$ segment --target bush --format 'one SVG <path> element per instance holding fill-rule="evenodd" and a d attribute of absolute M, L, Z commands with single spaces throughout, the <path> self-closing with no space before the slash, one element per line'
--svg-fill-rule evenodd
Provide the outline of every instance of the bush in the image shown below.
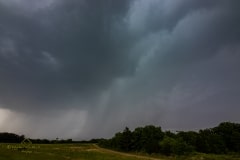
<path fill-rule="evenodd" d="M 176 139 L 166 136 L 165 136 L 163 140 L 159 143 L 161 152 L 162 153 L 168 156 L 172 154 L 181 155 L 185 155 L 191 153 L 193 151 L 193 147 L 187 144 L 186 142 L 181 139 Z"/>

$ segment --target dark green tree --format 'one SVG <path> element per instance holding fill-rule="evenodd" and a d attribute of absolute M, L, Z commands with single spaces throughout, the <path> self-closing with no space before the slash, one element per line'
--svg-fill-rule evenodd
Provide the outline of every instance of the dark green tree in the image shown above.
<path fill-rule="evenodd" d="M 120 149 L 124 151 L 130 151 L 132 148 L 132 134 L 128 127 L 126 127 L 123 132 L 119 141 Z"/>
<path fill-rule="evenodd" d="M 166 136 L 165 136 L 163 140 L 159 143 L 161 152 L 162 153 L 168 156 L 172 154 L 179 155 L 185 155 L 190 153 L 194 150 L 192 146 L 187 144 L 183 139 L 179 138 L 174 138 Z"/>
<path fill-rule="evenodd" d="M 163 140 L 164 134 L 161 129 L 161 127 L 156 127 L 152 125 L 148 125 L 143 128 L 141 142 L 143 146 L 143 150 L 150 154 L 152 153 L 156 153 L 159 152 L 160 148 L 159 145 L 159 141 Z"/>
<path fill-rule="evenodd" d="M 162 153 L 168 156 L 174 153 L 174 148 L 176 144 L 176 140 L 173 138 L 167 136 L 166 135 L 162 141 L 160 141 L 159 146 L 160 144 L 160 149 L 161 153 Z"/>
<path fill-rule="evenodd" d="M 226 147 L 229 151 L 240 152 L 240 124 L 228 122 L 222 122 L 224 123 L 220 123 L 217 127 L 213 128 L 214 133 L 218 134 L 224 142 L 226 146 Z"/>

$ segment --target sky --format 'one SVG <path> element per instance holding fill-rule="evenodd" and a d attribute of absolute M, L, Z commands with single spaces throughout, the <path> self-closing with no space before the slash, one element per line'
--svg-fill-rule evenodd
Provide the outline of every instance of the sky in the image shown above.
<path fill-rule="evenodd" d="M 131 129 L 141 126 L 152 125 L 161 126 L 163 130 L 195 130 L 217 126 L 221 122 L 228 121 L 240 123 L 240 18 L 240 0 L 211 0 L 207 1 L 189 0 L 89 0 L 0 0 L 0 132 L 12 132 L 25 135 L 32 138 L 46 138 L 50 139 L 61 138 L 86 139 L 95 138 L 110 138 L 117 132 L 122 130 L 127 126 Z"/>

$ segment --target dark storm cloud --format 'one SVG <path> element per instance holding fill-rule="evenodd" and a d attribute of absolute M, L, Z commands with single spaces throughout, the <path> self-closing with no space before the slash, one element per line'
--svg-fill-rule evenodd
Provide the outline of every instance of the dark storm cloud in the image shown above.
<path fill-rule="evenodd" d="M 2 87 L 13 95 L 16 103 L 21 105 L 20 101 L 28 99 L 39 99 L 40 102 L 54 98 L 60 96 L 68 96 L 68 94 L 78 92 L 86 94 L 89 92 L 97 92 L 101 89 L 109 85 L 114 78 L 121 76 L 126 76 L 133 73 L 132 64 L 134 64 L 134 60 L 129 58 L 127 43 L 123 42 L 119 43 L 118 30 L 114 25 L 121 25 L 123 17 L 126 13 L 129 2 L 125 1 L 114 3 L 111 1 L 63 1 L 52 4 L 49 8 L 34 12 L 29 15 L 25 16 L 27 11 L 12 11 L 11 8 L 3 10 L 1 16 L 2 23 L 1 24 L 1 44 L 2 52 L 1 56 L 2 80 Z M 7 98 L 12 99 L 2 89 L 2 104 Z M 10 99 L 5 103 L 11 103 Z"/>
<path fill-rule="evenodd" d="M 85 137 L 98 136 L 108 136 L 126 126 L 133 127 L 146 124 L 152 124 L 161 125 L 165 128 L 189 128 L 206 127 L 225 120 L 240 121 L 235 113 L 239 113 L 239 86 L 240 75 L 238 71 L 239 65 L 240 16 L 239 1 L 233 0 L 228 1 L 222 0 L 203 1 L 193 0 L 183 0 L 179 1 L 167 0 L 123 0 L 119 1 L 105 0 L 71 0 L 33 1 L 29 3 L 25 0 L 16 1 L 12 0 L 6 1 L 0 0 L 0 107 L 11 110 L 5 112 L 14 117 L 14 111 L 19 112 L 19 117 L 28 117 L 29 113 L 42 112 L 37 117 L 22 118 L 22 125 L 35 126 L 39 119 L 46 119 L 39 122 L 40 126 L 50 131 L 52 126 L 59 126 L 52 134 L 64 132 L 65 136 Z M 41 132 L 33 134 L 31 129 L 25 128 L 29 135 L 50 135 Z M 51 121 L 50 126 L 45 125 L 47 120 Z M 69 130 L 72 134 L 65 134 L 65 130 Z M 77 129 L 68 124 L 76 124 Z M 202 121 L 201 117 L 209 117 Z M 53 117 L 48 113 L 53 113 Z M 59 118 L 63 117 L 64 121 Z"/>

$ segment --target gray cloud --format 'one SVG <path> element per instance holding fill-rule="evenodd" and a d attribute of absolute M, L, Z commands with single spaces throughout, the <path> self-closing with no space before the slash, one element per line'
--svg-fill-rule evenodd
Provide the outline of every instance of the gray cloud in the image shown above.
<path fill-rule="evenodd" d="M 5 120 L 10 121 L 9 117 L 20 117 L 22 123 L 20 125 L 14 121 L 9 129 L 2 123 L 2 129 L 24 132 L 30 136 L 54 137 L 56 132 L 62 132 L 62 136 L 71 136 L 75 138 L 89 138 L 95 136 L 110 136 L 115 132 L 127 125 L 133 128 L 140 125 L 149 124 L 160 125 L 167 129 L 188 129 L 212 126 L 222 121 L 240 121 L 235 113 L 239 112 L 239 82 L 240 76 L 238 72 L 240 25 L 238 21 L 240 14 L 238 8 L 240 2 L 234 1 L 215 0 L 207 2 L 187 0 L 178 1 L 154 0 L 146 1 L 142 0 L 130 1 L 93 0 L 49 1 L 34 1 L 30 4 L 23 0 L 0 1 L 0 107 L 4 108 L 0 113 L 9 113 Z M 39 130 L 36 134 L 36 125 L 45 130 Z M 72 123 L 75 127 L 68 127 Z M 63 121 L 59 117 L 65 117 Z M 52 130 L 54 126 L 58 128 Z"/>
<path fill-rule="evenodd" d="M 12 66 L 12 60 L 3 59 L 5 65 L 9 70 L 13 70 L 15 73 L 4 78 L 13 79 L 14 83 L 20 87 L 20 92 L 24 89 L 29 88 L 29 95 L 26 95 L 26 99 L 32 98 L 32 92 L 39 92 L 41 96 L 35 94 L 41 101 L 51 99 L 57 94 L 63 92 L 63 96 L 77 92 L 87 94 L 87 92 L 97 92 L 109 84 L 115 77 L 124 76 L 131 74 L 131 65 L 135 61 L 130 59 L 127 50 L 126 43 L 118 43 L 118 37 L 111 33 L 111 28 L 114 29 L 114 24 L 117 19 L 120 24 L 122 14 L 128 3 L 123 1 L 119 5 L 106 1 L 105 6 L 98 1 L 94 2 L 80 1 L 69 1 L 71 2 L 62 1 L 60 4 L 54 5 L 45 12 L 45 10 L 36 13 L 31 17 L 19 17 L 18 14 L 14 15 L 5 14 L 6 20 L 2 27 L 8 30 L 11 25 L 11 34 L 1 39 L 5 44 L 7 39 L 13 43 L 11 50 L 15 50 L 19 56 L 16 59 L 16 64 Z M 11 90 L 16 96 L 16 102 L 19 93 L 16 93 L 16 87 Z M 2 44 L 2 50 L 8 46 Z M 15 19 L 21 19 L 16 22 Z M 2 55 L 8 54 L 4 52 Z"/>

